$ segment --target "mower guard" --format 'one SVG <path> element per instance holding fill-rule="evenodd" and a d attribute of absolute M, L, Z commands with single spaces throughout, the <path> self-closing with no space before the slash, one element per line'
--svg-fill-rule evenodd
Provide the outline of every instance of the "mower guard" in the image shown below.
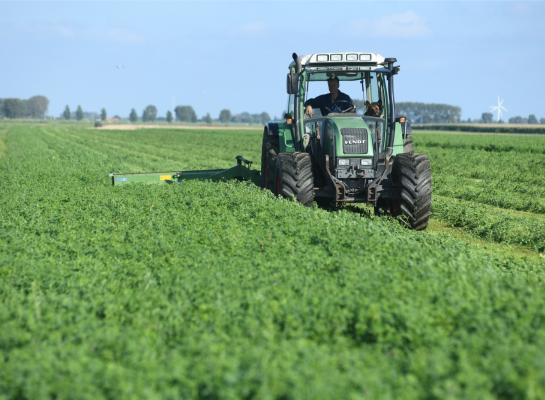
<path fill-rule="evenodd" d="M 164 172 L 138 173 L 110 173 L 109 175 L 113 186 L 135 183 L 156 184 L 164 184 L 181 183 L 186 180 L 199 179 L 216 181 L 234 179 L 251 181 L 259 186 L 260 172 L 251 169 L 252 161 L 245 159 L 242 155 L 236 156 L 237 165 L 228 169 L 221 169 L 186 171 Z"/>

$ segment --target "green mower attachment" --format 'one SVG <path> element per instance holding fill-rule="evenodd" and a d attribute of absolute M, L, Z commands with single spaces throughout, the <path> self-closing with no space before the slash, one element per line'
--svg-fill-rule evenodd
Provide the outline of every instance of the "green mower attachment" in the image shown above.
<path fill-rule="evenodd" d="M 260 172 L 251 169 L 252 161 L 245 159 L 242 155 L 236 156 L 237 165 L 228 169 L 221 169 L 186 171 L 164 172 L 142 173 L 131 173 L 127 174 L 121 173 L 109 173 L 113 186 L 135 183 L 156 184 L 164 184 L 181 183 L 186 180 L 199 179 L 216 181 L 234 179 L 251 181 L 259 186 Z"/>

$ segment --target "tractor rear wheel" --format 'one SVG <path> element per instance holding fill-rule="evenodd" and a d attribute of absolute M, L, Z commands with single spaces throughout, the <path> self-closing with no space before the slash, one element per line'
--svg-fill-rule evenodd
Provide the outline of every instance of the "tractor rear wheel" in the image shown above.
<path fill-rule="evenodd" d="M 393 174 L 394 181 L 400 186 L 400 193 L 399 208 L 402 221 L 409 227 L 416 230 L 422 230 L 426 228 L 431 214 L 432 192 L 432 178 L 430 162 L 426 155 L 402 153 L 396 156 L 394 161 Z"/>
<path fill-rule="evenodd" d="M 277 155 L 276 162 L 275 193 L 284 197 L 294 199 L 306 206 L 311 205 L 314 200 L 314 183 L 311 158 L 310 154 L 302 152 L 297 152 L 293 153 L 281 153 Z"/>

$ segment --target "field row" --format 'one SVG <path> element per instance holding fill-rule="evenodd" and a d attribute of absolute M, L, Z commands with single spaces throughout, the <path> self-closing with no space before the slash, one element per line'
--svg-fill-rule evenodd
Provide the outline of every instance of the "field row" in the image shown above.
<path fill-rule="evenodd" d="M 434 194 L 433 203 L 434 216 L 445 222 L 450 226 L 463 229 L 481 238 L 501 243 L 521 245 L 542 253 L 545 253 L 545 216 L 519 212 L 512 212 L 499 208 L 468 201 L 454 199 Z"/>
<path fill-rule="evenodd" d="M 423 132 L 415 134 L 417 151 L 428 154 L 431 160 L 433 172 L 434 217 L 453 227 L 460 229 L 484 239 L 501 243 L 521 245 L 538 252 L 545 252 L 545 175 L 545 136 L 496 135 L 438 134 Z"/>

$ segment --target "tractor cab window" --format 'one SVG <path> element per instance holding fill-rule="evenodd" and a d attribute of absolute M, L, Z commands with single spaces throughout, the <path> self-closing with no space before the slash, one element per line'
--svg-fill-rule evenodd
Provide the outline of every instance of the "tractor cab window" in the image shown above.
<path fill-rule="evenodd" d="M 339 91 L 349 96 L 356 108 L 355 112 L 362 116 L 367 110 L 366 102 L 373 103 L 380 103 L 384 108 L 387 99 L 386 90 L 386 79 L 380 73 L 370 72 L 362 72 L 354 73 L 342 71 L 334 74 L 339 78 Z M 329 72 L 320 72 L 318 73 L 309 74 L 305 91 L 306 95 L 304 101 L 329 93 L 327 80 L 331 73 Z M 319 109 L 314 109 L 314 113 L 313 117 L 317 117 L 321 116 Z"/>
<path fill-rule="evenodd" d="M 295 96 L 292 94 L 291 93 L 288 97 L 288 102 L 287 109 L 286 113 L 291 115 L 293 116 L 295 115 L 294 108 L 295 100 Z"/>

